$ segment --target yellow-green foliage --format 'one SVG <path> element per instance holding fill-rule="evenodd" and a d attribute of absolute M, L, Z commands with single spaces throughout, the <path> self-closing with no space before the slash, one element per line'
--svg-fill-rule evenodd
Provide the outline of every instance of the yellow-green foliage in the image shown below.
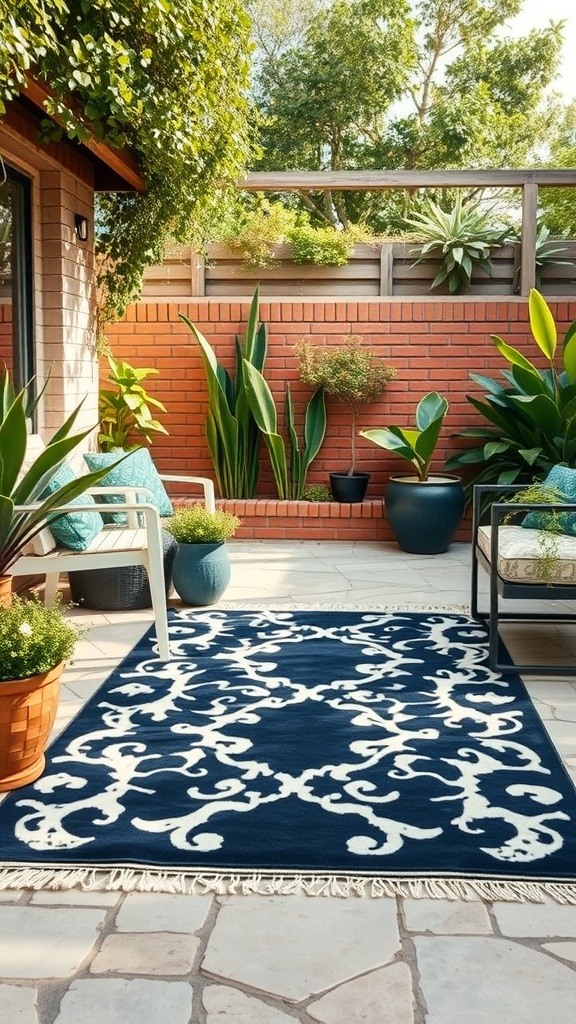
<path fill-rule="evenodd" d="M 170 532 L 177 542 L 185 544 L 206 543 L 217 543 L 225 541 L 234 535 L 241 522 L 239 518 L 224 510 L 209 511 L 202 505 L 198 504 L 188 507 L 181 507 L 176 509 L 173 516 L 166 525 L 165 529 Z"/>

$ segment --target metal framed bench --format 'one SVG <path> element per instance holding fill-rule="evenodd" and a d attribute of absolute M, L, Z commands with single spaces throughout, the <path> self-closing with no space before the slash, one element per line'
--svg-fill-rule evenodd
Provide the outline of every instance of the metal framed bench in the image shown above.
<path fill-rule="evenodd" d="M 556 602 L 576 602 L 576 537 L 557 533 L 551 534 L 539 529 L 527 529 L 512 522 L 512 518 L 521 518 L 529 512 L 549 512 L 576 513 L 576 504 L 565 503 L 557 504 L 512 503 L 505 498 L 525 489 L 525 485 L 475 485 L 473 495 L 473 519 L 471 597 L 471 613 L 473 617 L 486 623 L 489 631 L 489 663 L 492 671 L 510 671 L 510 665 L 499 661 L 499 632 L 502 621 L 529 621 L 576 622 L 576 606 L 573 613 L 562 608 L 523 611 L 506 609 L 503 603 L 507 601 L 537 601 L 551 606 Z M 514 669 L 523 673 L 555 675 L 576 675 L 576 667 L 528 663 L 513 665 Z M 479 609 L 479 566 L 489 574 L 489 607 L 485 612 Z M 543 553 L 546 549 L 546 537 L 554 537 L 554 559 L 544 579 L 542 573 Z"/>

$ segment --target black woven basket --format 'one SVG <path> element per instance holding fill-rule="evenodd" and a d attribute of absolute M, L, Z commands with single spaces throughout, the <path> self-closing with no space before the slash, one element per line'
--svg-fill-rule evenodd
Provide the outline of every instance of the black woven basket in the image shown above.
<path fill-rule="evenodd" d="M 111 568 L 90 570 L 77 570 L 69 573 L 69 580 L 72 601 L 92 610 L 137 610 L 150 608 L 152 604 L 147 571 L 144 566 L 132 565 Z M 177 543 L 169 532 L 162 531 L 165 590 L 167 598 L 172 586 L 172 567 L 177 547 Z"/>

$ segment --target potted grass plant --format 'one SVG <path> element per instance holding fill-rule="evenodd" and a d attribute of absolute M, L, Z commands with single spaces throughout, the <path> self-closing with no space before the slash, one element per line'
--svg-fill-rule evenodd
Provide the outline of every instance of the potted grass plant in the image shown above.
<path fill-rule="evenodd" d="M 431 467 L 444 419 L 449 407 L 447 399 L 436 392 L 429 392 L 418 403 L 415 414 L 416 428 L 391 426 L 360 431 L 362 436 L 384 449 L 405 459 L 412 465 L 414 472 L 409 475 L 394 475 L 390 477 L 385 496 L 386 513 L 401 550 L 422 554 L 437 554 L 447 550 L 459 525 L 464 508 L 464 493 L 460 478 L 447 474 L 432 473 Z"/>
<path fill-rule="evenodd" d="M 45 764 L 45 750 L 56 714 L 59 697 L 60 679 L 66 662 L 72 654 L 81 633 L 64 615 L 59 605 L 45 607 L 38 598 L 23 598 L 15 594 L 10 605 L 0 609 L 0 791 L 12 790 L 34 781 L 42 774 Z"/>
<path fill-rule="evenodd" d="M 350 464 L 346 471 L 334 471 L 329 474 L 331 491 L 334 499 L 341 502 L 360 502 L 364 499 L 370 474 L 356 471 L 356 424 L 358 412 L 363 405 L 377 400 L 389 381 L 396 377 L 397 370 L 387 364 L 373 352 L 363 347 L 363 337 L 355 335 L 343 338 L 343 344 L 329 348 L 316 347 L 311 341 L 304 339 L 296 345 L 294 350 L 299 362 L 300 376 L 304 383 L 316 389 L 322 389 L 326 395 L 348 407 L 350 411 Z"/>
<path fill-rule="evenodd" d="M 234 535 L 241 522 L 239 518 L 223 510 L 209 511 L 201 503 L 190 506 L 176 508 L 173 516 L 166 524 L 165 528 L 175 539 L 177 546 L 173 566 L 173 583 L 178 594 L 187 605 L 200 606 L 212 604 L 222 596 L 230 580 L 230 564 L 225 542 Z"/>

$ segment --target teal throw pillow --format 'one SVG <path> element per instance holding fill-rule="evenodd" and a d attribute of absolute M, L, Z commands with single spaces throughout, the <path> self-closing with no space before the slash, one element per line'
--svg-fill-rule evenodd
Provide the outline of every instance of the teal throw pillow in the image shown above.
<path fill-rule="evenodd" d="M 543 486 L 554 488 L 561 496 L 561 500 L 576 504 L 576 469 L 557 465 L 552 468 L 543 482 Z M 524 528 L 539 529 L 550 529 L 549 513 L 529 512 L 521 524 Z M 555 518 L 555 526 L 557 522 L 557 532 L 576 536 L 576 513 L 562 513 Z"/>
<path fill-rule="evenodd" d="M 134 449 L 119 465 L 113 466 L 124 453 L 118 450 L 101 453 L 85 453 L 84 458 L 89 469 L 95 471 L 109 466 L 113 467 L 99 483 L 100 487 L 110 486 L 143 487 L 150 493 L 146 496 L 137 495 L 137 501 L 154 504 L 161 516 L 172 516 L 173 508 L 168 495 L 153 463 L 148 449 Z M 98 496 L 98 500 L 107 504 L 121 503 L 127 499 L 122 495 L 110 495 L 108 496 Z M 126 524 L 125 513 L 105 514 L 105 520 Z"/>
<path fill-rule="evenodd" d="M 72 550 L 82 551 L 87 549 L 92 540 L 98 535 L 104 525 L 102 517 L 96 507 L 94 512 L 89 511 L 63 514 L 49 519 L 48 524 L 53 535 L 62 545 Z M 78 479 L 69 465 L 63 464 L 43 493 L 45 497 L 56 492 L 64 485 Z M 96 505 L 93 496 L 88 494 L 83 494 L 65 504 L 73 505 Z"/>

